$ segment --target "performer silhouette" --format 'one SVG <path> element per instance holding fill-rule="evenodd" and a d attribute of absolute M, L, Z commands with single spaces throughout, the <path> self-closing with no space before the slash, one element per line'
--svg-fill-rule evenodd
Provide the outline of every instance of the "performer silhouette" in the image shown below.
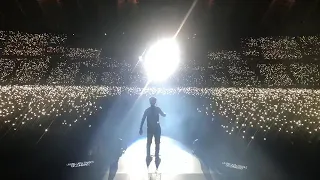
<path fill-rule="evenodd" d="M 154 136 L 155 140 L 155 157 L 159 159 L 160 141 L 161 133 L 161 129 L 159 121 L 159 115 L 166 117 L 166 115 L 160 108 L 156 106 L 157 99 L 155 97 L 151 97 L 149 100 L 151 106 L 145 110 L 141 122 L 139 134 L 142 135 L 143 131 L 142 130 L 143 125 L 145 121 L 146 118 L 147 120 L 147 159 L 149 159 L 151 158 L 150 153 L 150 148 L 152 143 L 152 139 Z"/>

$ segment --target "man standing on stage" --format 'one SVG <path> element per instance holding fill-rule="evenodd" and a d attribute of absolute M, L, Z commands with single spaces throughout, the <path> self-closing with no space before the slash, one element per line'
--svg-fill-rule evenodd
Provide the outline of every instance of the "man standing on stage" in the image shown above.
<path fill-rule="evenodd" d="M 159 115 L 166 117 L 166 115 L 160 108 L 156 106 L 157 99 L 155 97 L 151 97 L 149 100 L 151 106 L 145 110 L 144 114 L 143 115 L 141 123 L 140 128 L 139 134 L 142 135 L 143 132 L 142 129 L 144 123 L 146 118 L 147 118 L 147 159 L 150 159 L 151 157 L 150 152 L 150 148 L 152 143 L 152 139 L 154 136 L 155 140 L 155 156 L 158 160 L 159 159 L 160 141 L 161 133 L 161 129 L 159 121 Z"/>

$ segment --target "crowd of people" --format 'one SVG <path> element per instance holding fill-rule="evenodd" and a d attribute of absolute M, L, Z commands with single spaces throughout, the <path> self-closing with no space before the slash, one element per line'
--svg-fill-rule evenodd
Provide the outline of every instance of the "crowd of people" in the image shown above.
<path fill-rule="evenodd" d="M 1 86 L 1 104 L 0 117 L 4 120 L 0 123 L 9 125 L 10 129 L 14 131 L 24 128 L 37 127 L 42 128 L 44 133 L 48 131 L 53 121 L 57 120 L 57 118 L 63 118 L 60 123 L 64 126 L 70 127 L 75 123 L 82 121 L 86 121 L 88 116 L 92 115 L 102 107 L 96 104 L 99 97 L 104 94 L 111 95 L 110 90 L 104 88 L 102 89 L 90 87 L 64 87 L 58 86 L 54 87 L 50 86 Z"/>
<path fill-rule="evenodd" d="M 259 87 L 318 87 L 320 79 L 319 66 L 316 56 L 319 52 L 319 43 L 318 36 L 284 37 L 248 38 L 244 39 L 238 44 L 242 47 L 240 51 L 228 50 L 209 52 L 206 61 L 194 59 L 184 59 L 176 73 L 169 81 L 176 86 L 193 87 L 246 87 L 250 86 Z M 88 85 L 136 86 L 143 87 L 148 80 L 137 57 L 131 57 L 127 60 L 114 57 L 107 57 L 103 54 L 101 49 L 83 48 L 70 48 L 65 45 L 67 40 L 66 36 L 45 34 L 31 34 L 16 32 L 2 32 L 0 41 L 2 46 L 0 50 L 1 74 L 1 84 L 23 84 Z M 313 48 L 312 52 L 309 48 Z"/>
<path fill-rule="evenodd" d="M 80 48 L 69 48 L 64 46 L 67 36 L 47 34 L 32 34 L 16 32 L 0 32 L 1 49 L 0 66 L 1 80 L 1 109 L 0 116 L 5 120 L 0 123 L 10 124 L 14 130 L 36 119 L 50 119 L 67 115 L 72 118 L 62 121 L 62 125 L 70 126 L 74 123 L 85 119 L 100 108 L 95 104 L 100 98 L 124 94 L 138 95 L 142 93 L 146 95 L 163 94 L 167 95 L 182 94 L 205 97 L 212 99 L 212 104 L 199 112 L 204 112 L 208 115 L 219 115 L 227 119 L 227 125 L 221 125 L 229 134 L 236 132 L 245 135 L 248 127 L 264 133 L 275 131 L 285 132 L 292 134 L 301 132 L 309 134 L 314 138 L 316 132 L 320 130 L 318 126 L 319 98 L 319 91 L 308 89 L 277 89 L 273 87 L 294 87 L 300 85 L 304 87 L 317 87 L 320 82 L 319 64 L 316 60 L 306 63 L 301 59 L 310 57 L 311 59 L 318 54 L 320 41 L 317 36 L 295 37 L 246 38 L 241 40 L 242 52 L 230 51 L 209 52 L 207 66 L 198 65 L 196 60 L 183 62 L 177 73 L 179 74 L 170 80 L 175 86 L 168 88 L 138 88 L 146 83 L 147 79 L 141 69 L 141 65 L 130 62 L 109 57 L 101 57 L 101 50 Z M 46 132 L 50 127 L 50 123 L 41 128 Z M 266 60 L 273 63 L 258 63 Z M 284 60 L 292 62 L 286 64 Z M 43 120 L 37 125 L 41 126 Z"/>
<path fill-rule="evenodd" d="M 272 37 L 250 38 L 246 38 L 241 41 L 241 45 L 243 49 L 244 56 L 251 57 L 263 57 L 264 59 L 271 60 L 287 59 L 290 60 L 299 59 L 303 58 L 307 56 L 311 56 L 318 55 L 320 51 L 319 46 L 320 45 L 319 36 L 301 36 L 299 37 Z"/>
<path fill-rule="evenodd" d="M 318 108 L 319 104 L 319 90 L 301 89 L 265 89 L 253 88 L 249 89 L 229 88 L 223 88 L 219 89 L 213 90 L 213 103 L 197 110 L 208 114 L 214 112 L 227 120 L 222 126 L 227 133 L 240 135 L 244 138 L 249 138 L 254 139 L 254 135 L 248 133 L 249 129 L 253 128 L 255 132 L 263 133 L 263 139 L 266 140 L 268 135 L 274 133 L 281 132 L 293 135 L 308 137 L 308 140 L 312 139 L 318 142 L 319 121 L 319 112 Z"/>
<path fill-rule="evenodd" d="M 133 65 L 126 64 L 112 65 L 108 63 L 100 63 L 105 59 L 95 60 L 87 60 L 83 62 L 73 62 L 72 60 L 54 57 L 43 57 L 39 58 L 30 58 L 16 59 L 0 58 L 1 65 L 1 84 L 46 84 L 50 85 L 54 84 L 59 85 L 101 85 L 124 86 L 138 86 L 142 87 L 147 81 L 146 76 L 139 65 L 139 72 L 133 70 Z M 246 87 L 250 86 L 259 87 L 315 87 L 319 86 L 320 75 L 319 70 L 319 65 L 315 63 L 310 63 L 306 64 L 301 62 L 293 63 L 288 65 L 284 64 L 256 64 L 258 72 L 250 67 L 252 63 L 224 62 L 228 64 L 222 68 L 218 66 L 199 67 L 189 67 L 179 70 L 176 75 L 168 80 L 177 86 L 192 87 Z"/>
<path fill-rule="evenodd" d="M 61 126 L 71 127 L 75 124 L 85 121 L 90 116 L 102 108 L 97 104 L 101 99 L 126 94 L 133 96 L 145 95 L 149 96 L 154 95 L 177 95 L 181 94 L 199 97 L 205 97 L 211 99 L 212 104 L 197 108 L 198 112 L 213 117 L 217 115 L 227 120 L 222 126 L 228 134 L 239 134 L 244 138 L 250 138 L 254 139 L 254 135 L 247 133 L 250 129 L 263 133 L 265 141 L 268 133 L 277 132 L 282 132 L 292 135 L 301 135 L 301 133 L 308 135 L 308 138 L 314 138 L 317 140 L 319 128 L 319 98 L 320 90 L 296 89 L 270 89 L 248 88 L 148 88 L 144 89 L 140 88 L 92 86 L 88 87 L 84 86 L 1 86 L 1 110 L 0 115 L 3 120 L 0 124 L 6 124 L 13 131 L 25 127 L 34 126 L 37 121 L 37 127 L 42 128 L 45 133 L 49 130 L 52 122 L 58 118 L 61 118 Z M 87 126 L 91 127 L 89 121 Z"/>

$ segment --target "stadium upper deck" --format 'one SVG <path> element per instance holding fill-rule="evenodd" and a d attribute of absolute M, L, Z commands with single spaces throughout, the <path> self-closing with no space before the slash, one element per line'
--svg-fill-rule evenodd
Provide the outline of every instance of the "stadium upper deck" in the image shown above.
<path fill-rule="evenodd" d="M 246 38 L 239 41 L 239 49 L 231 50 L 209 51 L 205 60 L 185 58 L 193 56 L 185 52 L 183 55 L 184 59 L 176 75 L 169 80 L 171 85 L 176 86 L 201 87 L 284 87 L 311 88 L 318 88 L 320 83 L 319 63 L 320 41 L 320 36 L 303 36 L 299 37 L 274 37 Z M 0 81 L 2 85 L 15 84 L 23 84 L 88 85 L 136 86 L 143 86 L 146 82 L 146 78 L 142 69 L 139 65 L 134 68 L 139 59 L 123 52 L 121 55 L 115 55 L 112 57 L 107 57 L 103 54 L 104 49 L 82 48 L 73 48 L 66 45 L 67 36 L 48 34 L 32 34 L 17 32 L 8 32 L 0 31 L 0 60 L 1 64 L 0 71 Z"/>

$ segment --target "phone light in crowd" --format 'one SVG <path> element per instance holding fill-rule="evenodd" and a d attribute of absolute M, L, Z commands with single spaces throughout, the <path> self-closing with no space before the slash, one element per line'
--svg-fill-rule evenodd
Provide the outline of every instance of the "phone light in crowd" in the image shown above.
<path fill-rule="evenodd" d="M 87 162 L 82 162 L 72 163 L 68 163 L 66 166 L 73 168 L 86 167 L 87 167 L 94 163 L 94 161 L 85 161 Z"/>
<path fill-rule="evenodd" d="M 162 82 L 164 81 L 172 75 L 178 67 L 180 60 L 180 52 L 178 44 L 174 38 L 170 38 L 168 39 L 164 39 L 160 40 L 150 47 L 146 53 L 143 59 L 144 67 L 146 71 L 149 81 L 150 82 Z"/>
<path fill-rule="evenodd" d="M 247 170 L 248 167 L 243 165 L 239 165 L 226 162 L 222 162 L 222 164 L 229 168 L 231 168 L 241 170 Z"/>

